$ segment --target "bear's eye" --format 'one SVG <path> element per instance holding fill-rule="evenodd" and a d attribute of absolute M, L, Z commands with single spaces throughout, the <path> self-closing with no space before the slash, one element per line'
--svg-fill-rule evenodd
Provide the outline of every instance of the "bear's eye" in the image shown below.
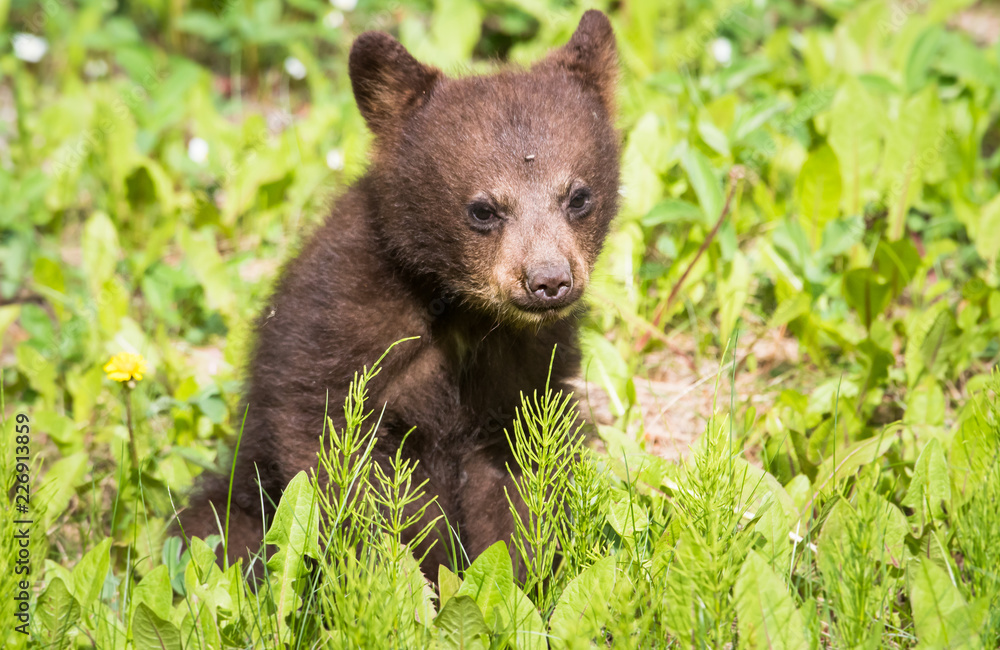
<path fill-rule="evenodd" d="M 467 208 L 469 216 L 473 226 L 479 229 L 490 229 L 499 223 L 500 218 L 495 207 L 487 201 L 478 200 L 471 203 Z"/>
<path fill-rule="evenodd" d="M 592 203 L 590 190 L 586 188 L 578 188 L 572 192 L 567 205 L 570 213 L 574 216 L 578 217 L 583 216 L 589 212 Z"/>

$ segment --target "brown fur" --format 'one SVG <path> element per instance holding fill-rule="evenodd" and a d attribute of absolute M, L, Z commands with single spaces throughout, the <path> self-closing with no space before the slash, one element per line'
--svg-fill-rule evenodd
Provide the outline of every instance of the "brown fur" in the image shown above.
<path fill-rule="evenodd" d="M 527 71 L 502 71 L 489 76 L 452 79 L 414 60 L 399 43 L 384 33 L 362 33 L 350 53 L 350 74 L 358 106 L 376 138 L 371 169 L 339 201 L 335 210 L 284 271 L 258 324 L 256 350 L 250 365 L 245 432 L 237 461 L 230 528 L 230 561 L 259 550 L 263 530 L 285 485 L 297 471 L 315 468 L 327 399 L 335 427 L 344 426 L 340 407 L 355 371 L 373 363 L 394 341 L 419 335 L 389 352 L 369 390 L 371 408 L 387 404 L 374 451 L 375 461 L 386 465 L 411 427 L 403 452 L 418 463 L 415 477 L 439 503 L 472 559 L 496 540 L 509 538 L 514 529 L 503 489 L 513 483 L 505 467 L 514 462 L 503 431 L 510 426 L 521 395 L 544 389 L 553 346 L 558 344 L 550 383 L 558 390 L 579 370 L 576 331 L 581 296 L 618 205 L 619 141 L 613 122 L 616 57 L 611 25 L 601 12 L 588 11 L 569 43 Z M 227 479 L 212 476 L 180 516 L 188 536 L 218 533 L 211 505 L 225 518 Z M 423 564 L 432 578 L 439 563 L 447 564 L 446 543 L 438 542 Z"/>

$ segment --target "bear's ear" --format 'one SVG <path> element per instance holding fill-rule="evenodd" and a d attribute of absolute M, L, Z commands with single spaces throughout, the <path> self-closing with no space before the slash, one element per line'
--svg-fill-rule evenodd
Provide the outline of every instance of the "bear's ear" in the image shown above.
<path fill-rule="evenodd" d="M 607 15 L 597 10 L 589 10 L 583 14 L 576 30 L 568 43 L 544 60 L 543 65 L 562 67 L 578 77 L 585 85 L 598 93 L 609 115 L 613 115 L 615 103 L 614 97 L 618 74 L 617 53 L 613 29 Z"/>
<path fill-rule="evenodd" d="M 355 98 L 361 113 L 375 136 L 383 135 L 402 119 L 406 113 L 421 102 L 441 75 L 437 69 L 421 64 L 394 38 L 384 32 L 366 32 L 358 36 L 351 49 L 349 60 L 349 73 Z"/>

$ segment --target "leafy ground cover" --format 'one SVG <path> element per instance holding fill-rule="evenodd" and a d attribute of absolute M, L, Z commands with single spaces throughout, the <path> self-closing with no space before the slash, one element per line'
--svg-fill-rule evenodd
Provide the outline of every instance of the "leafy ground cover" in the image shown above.
<path fill-rule="evenodd" d="M 388 2 L 244 0 L 0 3 L 0 353 L 4 420 L 0 466 L 15 506 L 0 511 L 0 636 L 6 647 L 591 647 L 997 647 L 1000 643 L 1000 261 L 1000 65 L 995 4 L 962 1 L 630 2 L 610 6 L 622 56 L 623 210 L 601 261 L 585 331 L 584 409 L 597 423 L 597 451 L 564 449 L 558 435 L 571 428 L 557 395 L 526 396 L 523 427 L 509 433 L 540 465 L 520 487 L 535 506 L 512 543 L 544 549 L 517 585 L 506 548 L 493 547 L 462 573 L 442 569 L 436 588 L 425 583 L 400 537 L 403 504 L 419 491 L 402 461 L 391 476 L 377 472 L 362 455 L 379 405 L 364 404 L 365 369 L 345 406 L 351 417 L 322 460 L 337 485 L 371 485 L 374 490 L 317 490 L 303 474 L 289 486 L 268 539 L 278 550 L 258 591 L 250 590 L 241 566 L 217 568 L 218 538 L 186 550 L 165 534 L 171 514 L 199 472 L 225 464 L 240 425 L 238 373 L 250 342 L 249 326 L 278 268 L 340 190 L 364 170 L 368 138 L 351 96 L 344 63 L 352 37 L 364 29 L 392 29 L 419 58 L 454 72 L 487 70 L 495 58 L 526 64 L 569 36 L 582 9 L 553 0 Z M 121 351 L 144 355 L 143 378 L 118 384 L 103 369 Z M 30 511 L 17 512 L 19 482 L 30 487 Z M 566 511 L 539 497 L 546 489 L 564 497 Z M 661 452 L 680 447 L 687 459 L 676 464 Z M 320 512 L 343 525 L 321 530 Z"/>

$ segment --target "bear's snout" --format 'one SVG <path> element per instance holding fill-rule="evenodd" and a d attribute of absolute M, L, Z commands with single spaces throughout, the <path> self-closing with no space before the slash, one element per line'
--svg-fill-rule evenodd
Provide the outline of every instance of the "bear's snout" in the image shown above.
<path fill-rule="evenodd" d="M 559 262 L 550 262 L 530 268 L 525 270 L 525 287 L 531 300 L 539 306 L 545 308 L 560 306 L 567 301 L 573 287 L 573 278 L 568 261 L 563 260 Z"/>

